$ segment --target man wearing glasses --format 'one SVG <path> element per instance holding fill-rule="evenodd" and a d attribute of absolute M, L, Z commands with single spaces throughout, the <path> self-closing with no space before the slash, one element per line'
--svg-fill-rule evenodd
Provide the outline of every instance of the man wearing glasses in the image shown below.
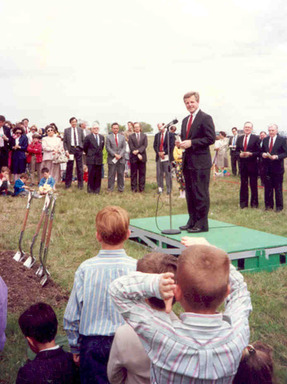
<path fill-rule="evenodd" d="M 70 188 L 71 186 L 73 174 L 74 160 L 76 161 L 77 176 L 78 186 L 79 189 L 83 189 L 83 163 L 82 159 L 83 151 L 83 145 L 84 139 L 83 130 L 77 126 L 77 120 L 74 116 L 69 120 L 71 127 L 64 129 L 64 139 L 63 141 L 64 149 L 69 160 L 68 160 L 67 164 L 65 182 L 65 188 Z"/>

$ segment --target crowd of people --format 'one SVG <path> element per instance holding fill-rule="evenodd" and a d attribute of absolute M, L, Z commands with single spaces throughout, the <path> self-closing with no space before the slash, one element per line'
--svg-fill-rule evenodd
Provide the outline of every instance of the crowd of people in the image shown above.
<path fill-rule="evenodd" d="M 49 305 L 43 302 L 32 305 L 19 317 L 19 325 L 32 351 L 36 353 L 36 358 L 29 361 L 19 369 L 16 384 L 77 383 L 144 383 L 212 383 L 261 384 L 274 383 L 273 372 L 272 349 L 261 341 L 250 344 L 249 316 L 252 309 L 250 294 L 242 275 L 234 268 L 225 252 L 211 245 L 192 245 L 192 237 L 185 243 L 186 247 L 179 257 L 155 252 L 146 255 L 137 261 L 125 253 L 124 244 L 130 235 L 128 213 L 118 206 L 107 206 L 96 214 L 96 237 L 101 245 L 98 255 L 83 262 L 76 271 L 73 288 L 64 315 L 64 325 L 71 351 L 66 353 L 55 341 L 58 323 L 55 313 Z M 181 304 L 183 311 L 178 317 L 172 310 L 176 301 Z M 3 285 L 0 290 L 0 298 L 7 302 L 7 290 Z M 4 348 L 5 336 L 0 334 L 0 347 Z M 218 312 L 218 307 L 224 302 L 224 313 Z M 3 333 L 3 323 L 0 328 Z"/>

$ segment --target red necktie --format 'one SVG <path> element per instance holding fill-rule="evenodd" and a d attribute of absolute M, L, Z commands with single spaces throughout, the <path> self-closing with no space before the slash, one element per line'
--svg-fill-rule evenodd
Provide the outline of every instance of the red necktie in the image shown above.
<path fill-rule="evenodd" d="M 187 139 L 189 134 L 192 123 L 193 117 L 193 115 L 191 114 L 188 121 L 186 133 L 186 139 Z"/>
<path fill-rule="evenodd" d="M 248 135 L 245 136 L 244 145 L 244 152 L 246 152 L 247 148 L 247 139 Z"/>
<path fill-rule="evenodd" d="M 161 140 L 159 150 L 161 152 L 163 152 L 163 148 L 164 138 L 164 134 L 162 131 L 161 136 Z"/>
<path fill-rule="evenodd" d="M 271 152 L 273 148 L 273 137 L 271 137 L 271 141 L 269 147 L 269 152 L 271 155 Z"/>
<path fill-rule="evenodd" d="M 117 134 L 115 134 L 115 141 L 117 148 L 118 146 Z"/>

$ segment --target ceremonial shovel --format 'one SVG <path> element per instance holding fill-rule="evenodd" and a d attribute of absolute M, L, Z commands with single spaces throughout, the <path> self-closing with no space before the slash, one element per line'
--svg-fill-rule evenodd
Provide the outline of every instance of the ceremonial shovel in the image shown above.
<path fill-rule="evenodd" d="M 21 261 L 23 261 L 25 257 L 25 254 L 23 250 L 22 249 L 22 241 L 28 218 L 30 208 L 32 200 L 34 196 L 34 192 L 33 191 L 29 191 L 28 198 L 27 206 L 26 207 L 26 211 L 22 228 L 20 235 L 19 242 L 19 249 L 14 256 L 13 259 L 18 262 Z"/>
<path fill-rule="evenodd" d="M 49 245 L 50 241 L 53 223 L 55 209 L 56 201 L 56 197 L 54 196 L 51 198 L 53 199 L 51 204 L 50 217 L 48 231 L 45 246 L 43 258 L 42 263 L 44 274 L 40 282 L 40 283 L 43 287 L 47 282 L 48 278 L 50 275 L 50 274 L 46 267 L 48 252 Z"/>
<path fill-rule="evenodd" d="M 36 261 L 36 259 L 33 254 L 33 249 L 37 238 L 41 228 L 45 215 L 45 213 L 49 206 L 50 202 L 50 195 L 48 194 L 46 194 L 42 212 L 40 218 L 39 222 L 38 222 L 35 234 L 34 234 L 30 248 L 30 255 L 26 260 L 23 265 L 28 268 L 32 268 Z"/>

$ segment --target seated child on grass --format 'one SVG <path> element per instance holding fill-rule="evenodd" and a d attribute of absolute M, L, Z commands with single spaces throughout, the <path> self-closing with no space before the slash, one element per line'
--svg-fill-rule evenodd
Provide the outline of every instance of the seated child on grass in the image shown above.
<path fill-rule="evenodd" d="M 259 341 L 257 341 L 252 344 L 254 345 L 249 345 L 244 349 L 237 373 L 233 381 L 233 384 L 271 384 L 275 383 L 273 373 L 272 349 L 267 345 Z"/>
<path fill-rule="evenodd" d="M 185 249 L 178 258 L 177 275 L 176 282 L 172 273 L 155 274 L 133 273 L 115 280 L 110 286 L 110 293 L 115 304 L 125 320 L 131 325 L 139 336 L 151 361 L 151 383 L 163 384 L 170 383 L 203 383 L 208 384 L 213 383 L 230 384 L 235 376 L 241 357 L 243 349 L 248 345 L 249 337 L 249 326 L 248 317 L 252 308 L 249 292 L 241 274 L 231 265 L 227 253 L 215 247 L 203 245 L 194 245 Z M 142 300 L 153 296 L 165 299 L 166 313 L 153 310 L 149 307 L 142 305 Z M 181 314 L 179 320 L 171 320 L 169 315 L 174 297 L 182 306 L 185 312 Z M 218 307 L 223 303 L 225 298 L 225 309 L 224 313 L 217 312 Z"/>
<path fill-rule="evenodd" d="M 37 303 L 28 308 L 19 318 L 19 325 L 31 349 L 36 355 L 35 359 L 26 363 L 23 367 L 19 369 L 16 384 L 64 384 L 79 383 L 79 376 L 77 372 L 77 368 L 73 361 L 73 357 L 71 353 L 66 352 L 55 343 L 55 339 L 57 331 L 58 321 L 55 313 L 50 305 L 43 303 Z"/>
<path fill-rule="evenodd" d="M 24 173 L 23 172 L 20 176 L 20 178 L 15 181 L 14 188 L 14 196 L 24 196 L 28 195 L 28 191 L 29 187 L 25 184 L 28 182 L 29 178 L 28 174 Z"/>
<path fill-rule="evenodd" d="M 123 248 L 125 242 L 130 236 L 128 213 L 122 208 L 114 206 L 108 206 L 96 214 L 96 237 L 101 246 L 98 255 L 83 262 L 75 273 L 74 285 L 67 306 L 64 316 L 64 326 L 71 349 L 74 355 L 74 361 L 80 364 L 81 383 L 108 383 L 107 368 L 109 353 L 116 329 L 125 322 L 116 309 L 108 292 L 108 288 L 111 282 L 120 276 L 125 275 L 136 269 L 136 260 L 128 256 Z"/>
<path fill-rule="evenodd" d="M 39 184 L 39 193 L 42 194 L 46 194 L 51 191 L 54 190 L 55 190 L 55 180 L 49 173 L 49 169 L 45 167 L 43 168 L 42 168 L 41 172 L 43 176 Z"/>
<path fill-rule="evenodd" d="M 133 329 L 129 324 L 124 324 L 117 329 L 113 342 L 109 358 L 108 367 L 108 377 L 111 384 L 125 383 L 150 384 L 150 361 L 147 354 L 144 349 L 139 338 Z M 152 252 L 137 261 L 137 271 L 147 273 L 158 273 L 171 272 L 176 273 L 177 263 L 177 257 L 172 255 L 156 252 Z M 153 297 L 146 300 L 146 304 L 159 311 L 165 311 L 165 304 L 163 300 Z M 170 315 L 175 320 L 177 317 L 172 311 Z"/>
<path fill-rule="evenodd" d="M 1 169 L 0 178 L 0 196 L 3 196 L 12 195 L 12 193 L 9 189 L 10 184 L 9 180 L 9 176 L 10 172 L 9 168 L 5 166 L 4 165 Z"/>

